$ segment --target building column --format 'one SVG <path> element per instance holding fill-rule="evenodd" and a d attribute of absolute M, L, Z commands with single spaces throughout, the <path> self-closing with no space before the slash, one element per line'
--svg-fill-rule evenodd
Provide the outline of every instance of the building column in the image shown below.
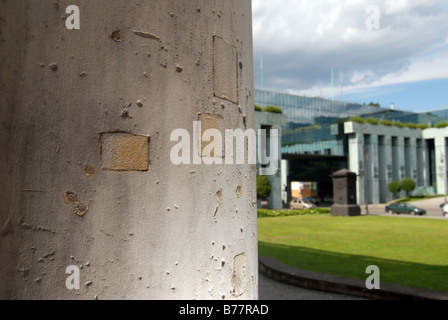
<path fill-rule="evenodd" d="M 392 164 L 393 180 L 400 182 L 405 178 L 405 146 L 403 137 L 392 137 Z M 405 195 L 403 191 L 399 195 L 400 198 Z"/>
<path fill-rule="evenodd" d="M 281 165 L 281 147 L 282 143 L 281 138 L 281 126 L 273 126 L 272 129 L 279 131 L 277 136 L 272 135 L 272 131 L 269 135 L 269 139 L 277 139 L 278 150 L 276 167 L 277 169 L 275 174 L 268 176 L 271 183 L 271 194 L 268 200 L 268 207 L 269 207 L 275 210 L 281 209 L 283 208 L 282 193 Z M 272 154 L 270 159 L 273 159 Z M 268 142 L 270 147 L 270 140 L 269 142 Z M 274 164 L 269 164 L 272 166 Z"/>
<path fill-rule="evenodd" d="M 446 154 L 446 150 L 447 146 L 445 137 L 436 137 L 435 140 L 435 160 L 437 188 L 437 193 L 443 195 L 447 194 L 447 175 Z"/>
<path fill-rule="evenodd" d="M 288 179 L 289 167 L 289 161 L 287 160 L 281 160 L 281 175 L 282 195 L 282 199 L 285 203 L 289 203 L 288 202 L 290 192 L 290 188 Z"/>
<path fill-rule="evenodd" d="M 0 140 L 2 148 L 0 158 L 0 228 L 0 300 L 90 300 L 187 300 L 258 299 L 258 263 L 255 165 L 192 164 L 190 154 L 195 160 L 199 154 L 191 152 L 191 137 L 195 135 L 194 123 L 206 115 L 202 128 L 253 129 L 254 121 L 251 0 L 144 1 L 93 1 L 77 1 L 81 18 L 80 30 L 69 30 L 64 20 L 69 1 L 0 1 L 0 60 L 4 64 L 0 70 Z M 226 108 L 213 107 L 212 100 Z M 179 165 L 179 152 L 184 157 Z"/>
<path fill-rule="evenodd" d="M 392 151 L 392 140 L 391 136 L 382 136 L 379 140 L 379 175 L 380 183 L 379 181 L 380 189 L 380 203 L 387 203 L 393 199 L 393 195 L 388 190 L 388 185 L 393 179 Z"/>
<path fill-rule="evenodd" d="M 371 135 L 366 138 L 365 150 L 364 154 L 366 171 L 367 179 L 367 191 L 368 203 L 380 203 L 379 173 L 379 169 L 378 146 L 378 135 Z"/>
<path fill-rule="evenodd" d="M 417 182 L 418 175 L 417 172 L 417 139 L 415 138 L 407 138 L 409 139 L 405 139 L 405 174 L 407 178 L 410 178 Z"/>
<path fill-rule="evenodd" d="M 417 169 L 418 167 L 417 174 L 417 186 L 429 186 L 430 184 L 429 171 L 429 155 L 427 145 L 427 141 L 424 139 L 418 139 L 417 142 Z"/>
<path fill-rule="evenodd" d="M 365 176 L 364 153 L 364 135 L 359 133 L 354 133 L 349 135 L 349 170 L 357 174 L 357 196 L 358 204 L 365 204 L 365 188 L 364 190 L 365 182 Z"/>

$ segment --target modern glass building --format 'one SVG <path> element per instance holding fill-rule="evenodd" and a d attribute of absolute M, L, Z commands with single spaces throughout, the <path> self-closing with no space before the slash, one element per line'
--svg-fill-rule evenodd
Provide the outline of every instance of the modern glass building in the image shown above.
<path fill-rule="evenodd" d="M 350 118 L 357 117 L 368 119 L 387 120 L 395 122 L 433 125 L 448 119 L 448 110 L 441 110 L 423 113 L 416 113 L 381 107 L 327 100 L 322 98 L 298 96 L 290 94 L 256 89 L 255 94 L 255 103 L 261 107 L 272 106 L 280 107 L 287 119 L 286 126 L 282 128 L 282 157 L 285 161 L 282 165 L 283 186 L 287 188 L 292 181 L 314 181 L 318 187 L 318 197 L 331 200 L 332 190 L 331 174 L 339 169 L 346 168 L 356 172 L 359 176 L 363 174 L 361 157 L 363 152 L 353 147 L 354 135 L 370 147 L 372 141 L 380 143 L 391 140 L 394 144 L 397 140 L 402 141 L 406 146 L 416 144 L 427 151 L 428 158 L 426 179 L 421 179 L 421 183 L 434 185 L 441 184 L 440 177 L 436 178 L 435 156 L 431 157 L 434 152 L 434 140 L 421 137 L 413 131 L 399 130 L 392 130 L 389 135 L 388 127 L 384 126 L 379 127 L 381 131 L 371 129 L 371 134 L 361 134 L 354 132 L 347 133 L 345 124 Z M 389 155 L 381 158 L 381 164 L 372 161 L 371 173 L 378 172 L 383 168 L 392 168 L 397 166 L 398 160 L 394 159 L 395 151 Z M 386 200 L 387 195 L 369 197 L 365 200 L 360 189 L 359 197 L 363 201 L 373 202 Z M 399 163 L 405 168 L 406 163 L 412 163 L 412 169 L 408 168 L 403 169 L 405 173 L 412 173 L 419 168 L 413 168 L 417 161 L 410 162 L 405 159 Z M 349 153 L 356 149 L 358 153 L 355 158 L 361 158 L 355 166 L 354 161 L 355 155 Z M 375 173 L 370 180 L 375 181 Z M 396 174 L 390 176 L 400 178 Z M 382 187 L 387 181 L 382 181 Z M 415 174 L 416 181 L 419 174 Z"/>

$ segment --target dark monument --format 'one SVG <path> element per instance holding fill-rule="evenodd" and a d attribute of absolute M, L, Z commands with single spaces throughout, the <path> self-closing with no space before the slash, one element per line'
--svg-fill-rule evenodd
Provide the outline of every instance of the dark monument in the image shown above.
<path fill-rule="evenodd" d="M 357 204 L 356 188 L 357 178 L 356 174 L 346 169 L 344 169 L 337 172 L 332 175 L 333 183 L 333 192 L 334 202 L 331 208 L 331 215 L 336 216 L 357 216 L 361 215 L 361 208 Z"/>

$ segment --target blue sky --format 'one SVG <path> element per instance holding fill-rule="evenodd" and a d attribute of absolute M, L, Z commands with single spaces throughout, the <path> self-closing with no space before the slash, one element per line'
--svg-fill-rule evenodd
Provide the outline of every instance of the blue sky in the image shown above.
<path fill-rule="evenodd" d="M 341 99 L 341 74 L 342 76 L 342 100 L 361 103 L 378 102 L 386 108 L 393 102 L 396 109 L 421 112 L 448 108 L 448 1 L 443 0 L 270 0 L 253 0 L 254 57 L 255 85 L 258 89 L 261 83 L 260 60 L 263 59 L 263 88 L 302 95 Z M 333 69 L 334 87 L 331 87 L 331 75 Z"/>

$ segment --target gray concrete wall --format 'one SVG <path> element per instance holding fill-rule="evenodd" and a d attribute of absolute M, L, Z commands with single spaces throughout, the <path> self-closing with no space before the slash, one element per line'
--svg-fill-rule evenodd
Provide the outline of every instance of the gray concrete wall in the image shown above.
<path fill-rule="evenodd" d="M 3 64 L 0 73 L 1 101 L 1 178 L 0 299 L 257 299 L 257 242 L 255 165 L 174 165 L 170 160 L 170 150 L 175 145 L 169 138 L 174 129 L 183 128 L 193 134 L 193 123 L 206 114 L 204 126 L 210 128 L 246 129 L 254 127 L 251 13 L 250 0 L 128 1 L 33 1 L 1 1 L 0 6 L 0 58 Z M 64 19 L 66 7 L 72 3 L 80 7 L 80 30 L 67 30 Z M 65 285 L 68 265 L 80 267 L 80 290 L 68 290 Z"/>

